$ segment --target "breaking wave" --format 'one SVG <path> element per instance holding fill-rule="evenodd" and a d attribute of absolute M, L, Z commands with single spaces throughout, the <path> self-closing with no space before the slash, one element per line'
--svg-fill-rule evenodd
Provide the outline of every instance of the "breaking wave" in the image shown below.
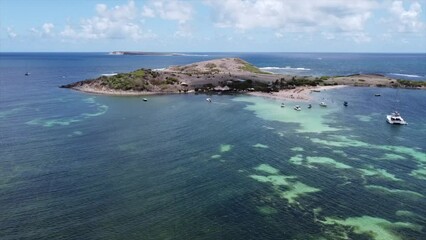
<path fill-rule="evenodd" d="M 401 76 L 405 77 L 416 78 L 420 78 L 423 77 L 418 75 L 412 74 L 405 74 L 393 73 L 388 74 L 390 75 Z"/>
<path fill-rule="evenodd" d="M 287 67 L 262 67 L 258 69 L 265 70 L 279 70 L 296 71 L 309 71 L 312 69 L 306 68 L 301 67 L 295 68 L 289 66 L 285 66 Z"/>

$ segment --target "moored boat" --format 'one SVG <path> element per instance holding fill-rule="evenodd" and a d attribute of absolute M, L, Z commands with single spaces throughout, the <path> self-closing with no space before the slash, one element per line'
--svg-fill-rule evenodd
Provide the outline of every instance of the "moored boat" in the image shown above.
<path fill-rule="evenodd" d="M 391 124 L 400 125 L 404 125 L 408 124 L 401 116 L 399 113 L 399 112 L 396 111 L 392 113 L 391 114 L 386 116 L 387 120 L 388 123 Z"/>

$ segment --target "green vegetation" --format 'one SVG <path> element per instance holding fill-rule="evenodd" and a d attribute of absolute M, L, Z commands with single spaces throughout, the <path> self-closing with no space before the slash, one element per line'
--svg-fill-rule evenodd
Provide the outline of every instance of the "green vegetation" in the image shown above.
<path fill-rule="evenodd" d="M 268 84 L 261 82 L 249 80 L 244 80 L 246 81 L 232 81 L 232 83 L 228 83 L 227 86 L 238 91 L 250 89 L 249 88 L 255 89 L 253 90 L 257 91 L 270 92 L 271 90 L 272 89 L 268 88 Z"/>
<path fill-rule="evenodd" d="M 132 76 L 137 77 L 143 77 L 145 75 L 145 71 L 144 69 L 140 69 L 135 71 L 134 71 L 130 73 Z"/>
<path fill-rule="evenodd" d="M 140 69 L 127 73 L 120 73 L 114 76 L 108 76 L 110 77 L 103 76 L 98 79 L 101 85 L 106 86 L 112 89 L 121 90 L 134 90 L 141 91 L 146 90 L 148 85 L 152 84 L 153 85 L 159 85 L 162 83 L 161 79 L 156 79 L 160 74 L 156 72 L 149 69 Z M 176 80 L 171 80 L 174 81 Z"/>
<path fill-rule="evenodd" d="M 179 83 L 179 80 L 177 78 L 171 77 L 166 77 L 166 79 L 165 83 L 168 84 L 174 85 L 175 83 Z"/>
<path fill-rule="evenodd" d="M 136 78 L 132 77 L 132 74 L 125 74 L 121 73 L 123 74 L 118 74 L 114 76 L 108 77 L 101 77 L 102 85 L 106 85 L 110 88 L 120 90 L 128 90 L 132 89 L 139 90 L 144 90 L 145 88 L 146 83 L 144 80 L 140 78 Z"/>
<path fill-rule="evenodd" d="M 250 64 L 246 62 L 245 61 L 244 66 L 240 67 L 241 70 L 250 72 L 258 74 L 270 74 L 272 73 L 262 71 L 256 67 L 251 64 Z"/>
<path fill-rule="evenodd" d="M 426 81 L 417 81 L 403 80 L 400 79 L 396 81 L 404 87 L 415 88 L 417 88 L 426 87 Z"/>
<path fill-rule="evenodd" d="M 318 79 L 319 78 L 312 80 L 305 78 L 298 78 L 294 77 L 289 81 L 285 81 L 284 77 L 279 80 L 276 80 L 274 85 L 278 88 L 280 89 L 284 89 L 291 88 L 299 86 L 316 86 L 324 83 L 322 77 Z"/>
<path fill-rule="evenodd" d="M 240 59 L 233 59 L 238 63 L 244 65 L 238 68 L 242 70 L 258 74 L 270 74 L 272 73 L 262 71 L 253 65 L 247 62 Z"/>
<path fill-rule="evenodd" d="M 217 67 L 217 65 L 213 63 L 209 63 L 204 66 L 206 67 L 212 69 Z"/>

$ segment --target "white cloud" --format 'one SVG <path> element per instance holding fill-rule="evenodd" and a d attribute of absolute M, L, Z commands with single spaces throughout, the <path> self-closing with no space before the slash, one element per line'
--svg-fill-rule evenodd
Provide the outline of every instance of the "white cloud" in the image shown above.
<path fill-rule="evenodd" d="M 181 24 L 185 23 L 192 19 L 193 11 L 192 5 L 187 2 L 178 0 L 158 0 L 153 2 L 148 6 L 144 6 L 142 13 L 143 16 L 148 17 L 153 17 L 158 16 L 163 19 L 168 20 L 172 20 L 177 21 Z"/>
<path fill-rule="evenodd" d="M 321 34 L 324 38 L 328 40 L 332 40 L 335 39 L 335 34 L 328 32 L 322 32 Z"/>
<path fill-rule="evenodd" d="M 422 8 L 419 2 L 412 2 L 408 10 L 405 10 L 402 1 L 393 1 L 389 9 L 390 13 L 392 14 L 395 19 L 396 20 L 391 22 L 396 23 L 394 26 L 396 26 L 398 32 L 419 32 L 423 30 L 425 25 L 420 19 L 420 15 L 422 11 Z"/>
<path fill-rule="evenodd" d="M 60 34 L 63 38 L 79 39 L 124 39 L 129 38 L 135 40 L 155 37 L 155 34 L 149 31 L 143 31 L 138 21 L 138 9 L 133 1 L 129 1 L 127 5 L 117 6 L 110 8 L 104 4 L 96 4 L 96 16 L 87 19 L 83 19 L 78 27 L 74 27 L 68 24 Z"/>
<path fill-rule="evenodd" d="M 280 32 L 275 32 L 275 34 L 274 34 L 276 38 L 283 38 L 284 36 L 284 34 Z"/>
<path fill-rule="evenodd" d="M 343 1 L 339 0 L 300 0 L 296 1 L 292 0 L 225 0 L 221 1 L 207 0 L 208 4 L 214 7 L 216 11 L 216 25 L 219 27 L 231 27 L 244 30 L 256 28 L 275 28 L 284 29 L 292 31 L 300 31 L 315 30 L 318 28 L 335 28 L 340 31 L 358 31 L 363 30 L 364 24 L 371 15 L 370 11 L 377 6 L 375 2 L 371 0 Z"/>
<path fill-rule="evenodd" d="M 54 24 L 50 23 L 44 23 L 42 27 L 43 30 L 46 35 L 51 35 L 52 33 L 53 27 L 54 29 Z"/>
<path fill-rule="evenodd" d="M 367 33 L 361 32 L 349 32 L 344 34 L 347 36 L 351 39 L 357 43 L 364 43 L 371 42 L 372 39 L 371 38 Z"/>
<path fill-rule="evenodd" d="M 142 11 L 142 15 L 143 17 L 147 17 L 151 18 L 155 17 L 155 13 L 153 9 L 147 6 L 144 6 Z"/>
<path fill-rule="evenodd" d="M 190 25 L 186 23 L 181 23 L 183 24 L 179 24 L 178 29 L 175 33 L 174 36 L 178 38 L 191 38 L 193 37 L 192 30 Z"/>
<path fill-rule="evenodd" d="M 13 39 L 17 37 L 18 36 L 17 32 L 16 34 L 12 27 L 7 27 L 6 30 L 9 38 Z"/>
<path fill-rule="evenodd" d="M 173 36 L 183 38 L 190 38 L 193 36 L 192 32 L 192 28 L 189 22 L 192 19 L 194 11 L 192 5 L 185 1 L 175 0 L 157 0 L 152 2 L 148 5 L 144 5 L 142 12 L 142 16 L 151 18 L 158 17 L 165 20 L 178 21 L 178 29 Z"/>
<path fill-rule="evenodd" d="M 42 28 L 38 28 L 34 27 L 30 28 L 30 32 L 34 35 L 38 37 L 49 37 L 54 35 L 53 29 L 55 28 L 54 24 L 50 23 L 45 23 L 40 27 Z"/>

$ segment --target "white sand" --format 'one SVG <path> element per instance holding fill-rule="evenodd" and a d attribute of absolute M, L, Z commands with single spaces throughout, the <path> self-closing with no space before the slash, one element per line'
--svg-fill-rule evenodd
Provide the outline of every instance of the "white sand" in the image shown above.
<path fill-rule="evenodd" d="M 128 91 L 121 90 L 117 90 L 105 88 L 99 89 L 100 88 L 95 88 L 85 85 L 77 87 L 73 87 L 72 89 L 88 93 L 99 94 L 105 95 L 124 96 L 135 96 L 154 95 L 168 94 L 170 93 L 162 92 L 154 92 L 140 91 L 126 90 Z"/>
<path fill-rule="evenodd" d="M 293 100 L 302 101 L 306 101 L 311 100 L 311 92 L 315 90 L 320 91 L 326 91 L 326 90 L 339 88 L 346 87 L 345 85 L 335 85 L 333 86 L 325 86 L 309 87 L 303 86 L 305 87 L 298 87 L 294 89 L 282 90 L 278 92 L 264 93 L 266 92 L 250 92 L 248 93 L 249 95 L 279 99 Z"/>

